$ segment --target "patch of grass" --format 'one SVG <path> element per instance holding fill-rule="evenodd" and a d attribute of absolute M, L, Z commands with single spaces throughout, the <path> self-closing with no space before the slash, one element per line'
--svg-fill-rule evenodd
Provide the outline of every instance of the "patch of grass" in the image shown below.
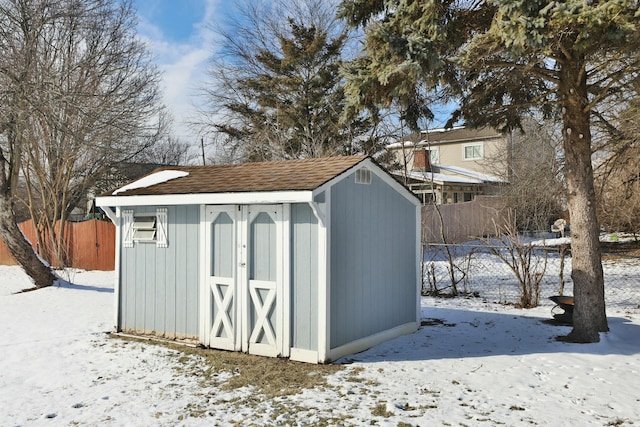
<path fill-rule="evenodd" d="M 127 337 L 118 337 L 120 340 L 142 342 L 149 345 L 156 345 L 174 350 L 180 364 L 179 370 L 185 375 L 196 375 L 201 378 L 203 386 L 215 383 L 222 391 L 231 391 L 245 387 L 253 387 L 255 392 L 261 394 L 268 399 L 300 393 L 303 389 L 310 389 L 327 386 L 326 377 L 343 369 L 342 365 L 320 365 L 291 361 L 287 359 L 263 357 L 236 352 L 190 347 L 163 341 L 152 341 Z M 233 374 L 224 380 L 216 378 L 224 373 Z M 194 362 L 194 357 L 199 359 Z"/>
<path fill-rule="evenodd" d="M 378 404 L 371 411 L 372 415 L 381 417 L 386 418 L 393 416 L 395 414 L 392 412 L 387 410 L 387 407 L 386 402 L 382 402 Z"/>
<path fill-rule="evenodd" d="M 439 396 L 440 395 L 440 391 L 423 388 L 425 389 L 421 389 L 420 392 L 422 394 L 426 394 L 435 396 Z"/>
<path fill-rule="evenodd" d="M 421 405 L 417 408 L 420 409 L 437 409 L 438 407 L 438 405 L 436 404 L 430 404 L 426 405 Z"/>
<path fill-rule="evenodd" d="M 359 377 L 360 373 L 364 372 L 365 369 L 362 367 L 355 367 L 350 370 L 348 374 L 344 380 L 347 382 L 356 383 L 360 383 L 364 385 L 371 386 L 375 386 L 379 385 L 379 382 L 372 380 Z"/>
<path fill-rule="evenodd" d="M 457 325 L 454 323 L 445 323 L 444 320 L 436 318 L 426 318 L 421 321 L 421 326 L 441 326 L 450 327 L 454 327 Z"/>
<path fill-rule="evenodd" d="M 624 424 L 628 421 L 625 419 L 617 418 L 614 420 L 610 421 L 605 425 L 610 426 L 619 426 Z M 632 423 L 630 422 L 630 424 L 634 424 Z"/>

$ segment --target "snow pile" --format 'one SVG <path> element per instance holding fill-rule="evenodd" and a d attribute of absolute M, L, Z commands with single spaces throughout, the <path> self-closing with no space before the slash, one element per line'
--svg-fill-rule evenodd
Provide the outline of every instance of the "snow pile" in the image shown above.
<path fill-rule="evenodd" d="M 317 424 L 340 425 L 470 425 L 547 426 L 570 425 L 636 425 L 640 420 L 640 356 L 640 307 L 608 305 L 610 332 L 602 335 L 601 343 L 582 345 L 557 342 L 554 337 L 568 333 L 569 327 L 550 325 L 550 306 L 527 311 L 474 299 L 422 299 L 423 326 L 416 333 L 401 337 L 340 361 L 346 368 L 328 378 L 331 386 L 271 400 L 265 399 L 246 388 L 231 392 L 222 392 L 213 384 L 202 384 L 199 376 L 185 375 L 185 365 L 199 363 L 194 357 L 180 359 L 181 353 L 157 346 L 108 338 L 113 322 L 113 272 L 71 272 L 67 278 L 71 284 L 18 294 L 12 292 L 32 286 L 18 267 L 0 267 L 0 407 L 0 426 L 97 425 L 313 425 Z M 189 415 L 193 408 L 205 408 L 197 417 Z"/>

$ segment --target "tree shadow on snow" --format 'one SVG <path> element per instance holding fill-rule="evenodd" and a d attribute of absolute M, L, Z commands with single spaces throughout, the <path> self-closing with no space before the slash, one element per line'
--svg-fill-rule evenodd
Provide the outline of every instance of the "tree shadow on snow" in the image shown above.
<path fill-rule="evenodd" d="M 571 326 L 561 326 L 550 323 L 547 318 L 526 316 L 510 313 L 484 312 L 460 309 L 433 307 L 423 307 L 423 318 L 419 330 L 414 333 L 391 340 L 358 354 L 346 357 L 337 363 L 363 362 L 431 360 L 513 355 L 523 355 L 553 353 L 567 353 L 567 358 L 572 353 L 600 355 L 634 355 L 640 353 L 640 325 L 620 317 L 608 317 L 610 332 L 600 334 L 600 342 L 589 344 L 577 344 L 557 341 L 555 337 L 567 335 L 571 330 Z"/>
<path fill-rule="evenodd" d="M 69 289 L 87 291 L 92 291 L 104 293 L 113 293 L 114 291 L 113 287 L 102 287 L 96 286 L 75 284 L 59 279 L 57 284 L 54 286 L 56 287 Z"/>

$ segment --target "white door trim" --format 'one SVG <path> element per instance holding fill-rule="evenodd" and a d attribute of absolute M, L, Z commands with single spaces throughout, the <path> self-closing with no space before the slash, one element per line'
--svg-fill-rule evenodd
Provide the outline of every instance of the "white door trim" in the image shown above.
<path fill-rule="evenodd" d="M 205 206 L 204 211 L 205 218 L 202 235 L 205 242 L 204 255 L 204 280 L 201 305 L 202 311 L 203 342 L 206 346 L 229 350 L 240 350 L 240 338 L 238 304 L 238 295 L 237 276 L 238 276 L 236 243 L 237 239 L 237 207 L 232 205 L 224 206 Z M 226 213 L 233 221 L 231 243 L 232 268 L 231 277 L 216 277 L 212 275 L 212 252 L 211 226 L 221 213 Z M 221 326 L 225 336 L 216 336 L 211 332 L 220 330 Z M 226 286 L 226 291 L 222 293 L 221 286 Z M 214 317 L 213 308 L 217 309 Z"/>
<path fill-rule="evenodd" d="M 243 207 L 243 229 L 244 235 L 242 243 L 245 261 L 244 270 L 245 277 L 242 281 L 246 296 L 243 305 L 246 310 L 246 314 L 243 318 L 243 350 L 253 354 L 276 357 L 283 355 L 283 304 L 283 205 L 249 205 Z M 254 220 L 262 213 L 267 213 L 276 226 L 276 273 L 275 281 L 268 281 L 251 279 L 249 273 L 251 269 L 249 251 L 253 248 L 249 248 L 251 236 L 250 228 Z M 257 314 L 256 325 L 252 328 L 250 324 L 250 316 L 252 304 L 256 307 Z M 272 305 L 275 305 L 275 325 L 271 325 L 268 316 Z M 257 289 L 267 290 L 267 297 L 261 304 Z M 260 343 L 256 342 L 262 331 L 268 343 Z"/>

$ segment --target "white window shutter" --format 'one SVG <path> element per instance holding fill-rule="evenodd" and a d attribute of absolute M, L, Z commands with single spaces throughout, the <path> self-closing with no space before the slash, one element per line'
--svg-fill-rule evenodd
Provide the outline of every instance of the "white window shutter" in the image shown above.
<path fill-rule="evenodd" d="M 122 225 L 123 247 L 134 247 L 133 234 L 133 225 L 134 219 L 133 214 L 133 210 L 122 210 Z"/>
<path fill-rule="evenodd" d="M 167 229 L 168 217 L 167 208 L 157 208 L 156 213 L 156 247 L 163 248 L 168 247 L 167 233 Z"/>

